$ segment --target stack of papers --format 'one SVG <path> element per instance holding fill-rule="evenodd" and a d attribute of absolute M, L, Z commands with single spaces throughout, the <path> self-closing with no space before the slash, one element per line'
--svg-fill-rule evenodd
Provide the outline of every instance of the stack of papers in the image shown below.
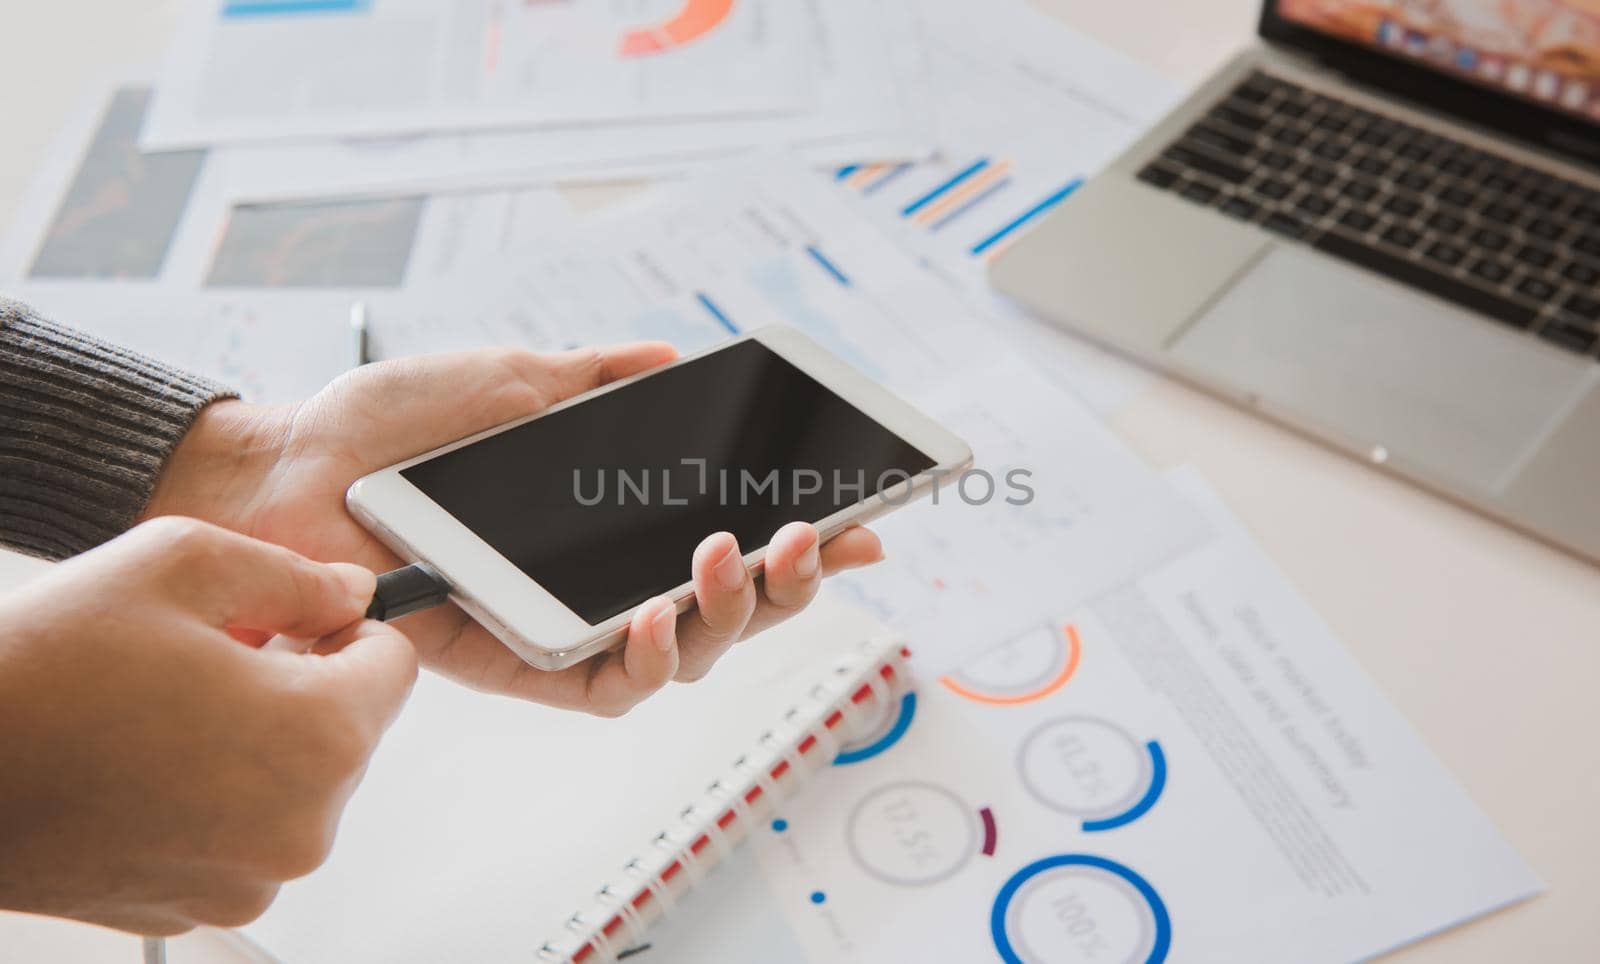
<path fill-rule="evenodd" d="M 440 5 L 424 0 L 387 0 L 329 14 L 232 14 L 206 3 L 193 8 L 168 63 L 140 143 L 145 150 L 224 145 L 238 195 L 254 200 L 334 193 L 498 187 L 558 177 L 596 179 L 676 173 L 698 162 L 758 147 L 791 146 L 816 163 L 847 163 L 860 158 L 914 159 L 933 152 L 932 121 L 917 94 L 924 75 L 913 0 L 856 3 L 851 0 L 695 0 L 677 5 L 593 0 L 514 4 L 488 0 Z M 285 63 L 297 65 L 290 85 L 277 76 Z M 358 61 L 334 53 L 361 50 Z"/>
<path fill-rule="evenodd" d="M 747 914 L 687 913 L 661 944 L 712 961 L 711 941 L 785 960 L 1001 955 L 1004 959 L 1338 959 L 1367 956 L 1530 893 L 1537 883 L 1198 482 L 1160 478 L 1104 426 L 1151 377 L 1017 311 L 986 288 L 984 265 L 1052 211 L 1177 98 L 1172 84 L 1014 0 L 192 0 L 164 65 L 105 86 L 68 125 L 0 247 L 0 289 L 63 321 L 232 384 L 254 401 L 299 400 L 356 362 L 347 320 L 359 305 L 379 358 L 497 344 L 549 349 L 649 338 L 696 350 L 767 324 L 793 325 L 963 435 L 990 485 L 1026 485 L 1028 500 L 966 499 L 956 490 L 882 520 L 888 564 L 830 581 L 831 603 L 908 638 L 934 699 L 897 757 L 848 775 L 792 816 L 792 836 L 762 840 L 720 879 Z M 618 753 L 640 769 L 611 788 L 648 801 L 671 760 L 627 755 L 628 733 L 427 682 L 355 800 L 331 865 L 285 893 L 253 934 L 293 960 L 424 960 L 530 953 L 551 915 L 584 896 L 579 854 L 604 827 L 564 835 L 562 819 L 607 812 L 538 780 L 468 728 L 532 725 L 575 742 L 537 750 L 546 762 Z M 925 892 L 895 882 L 897 854 L 842 847 L 864 812 L 884 840 L 891 808 L 849 810 L 895 784 L 927 804 L 961 861 Z M 557 185 L 622 178 L 656 181 L 595 212 Z M 1084 657 L 1069 693 L 1028 689 L 1062 651 Z M 968 847 L 975 813 L 1002 814 L 1000 843 Z M 1067 752 L 1081 743 L 1106 771 L 1081 780 Z M 1170 790 L 1161 796 L 1162 760 L 1135 752 L 1158 744 L 1173 758 Z M 747 676 L 753 707 L 783 673 Z M 1031 706 L 985 716 L 982 705 Z"/>
<path fill-rule="evenodd" d="M 661 5 L 592 0 L 508 4 L 491 0 L 465 0 L 443 5 L 426 0 L 228 0 L 191 4 L 165 65 L 159 95 L 144 135 L 146 147 L 161 149 L 251 141 L 429 133 L 565 123 L 638 121 L 801 110 L 807 106 L 814 51 L 788 40 L 807 28 L 797 5 L 776 0 L 694 0 L 673 11 Z"/>

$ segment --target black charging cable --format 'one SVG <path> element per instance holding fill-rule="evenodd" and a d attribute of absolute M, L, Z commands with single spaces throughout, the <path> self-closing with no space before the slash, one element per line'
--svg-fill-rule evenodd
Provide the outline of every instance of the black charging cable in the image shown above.
<path fill-rule="evenodd" d="M 441 574 L 425 563 L 416 563 L 378 575 L 373 599 L 366 612 L 366 619 L 387 621 L 437 606 L 447 601 L 451 587 Z"/>

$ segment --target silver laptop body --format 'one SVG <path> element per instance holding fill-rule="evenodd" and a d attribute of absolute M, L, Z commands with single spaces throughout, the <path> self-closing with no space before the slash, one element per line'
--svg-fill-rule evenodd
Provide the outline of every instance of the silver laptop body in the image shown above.
<path fill-rule="evenodd" d="M 1316 95 L 1322 94 L 1600 192 L 1595 169 L 1387 95 L 1292 51 L 1261 42 L 1232 60 L 1120 158 L 990 263 L 993 287 L 1051 321 L 1595 562 L 1600 558 L 1600 349 L 1574 350 L 1585 332 L 1572 327 L 1563 346 L 1537 334 L 1555 308 L 1520 328 L 1405 280 L 1409 265 L 1382 271 L 1324 250 L 1350 241 L 1333 229 L 1325 246 L 1277 232 L 1265 224 L 1267 203 L 1249 219 L 1225 214 L 1216 198 L 1204 204 L 1139 179 L 1142 172 L 1223 98 L 1259 71 Z M 1375 241 L 1380 255 L 1431 267 L 1422 249 L 1396 254 Z M 1470 275 L 1464 258 L 1448 274 L 1487 291 L 1495 287 Z M 1586 286 L 1566 281 L 1560 297 L 1576 300 Z M 1374 238 L 1392 222 L 1382 219 L 1362 234 Z M 1479 221 L 1471 218 L 1456 234 L 1464 241 Z"/>

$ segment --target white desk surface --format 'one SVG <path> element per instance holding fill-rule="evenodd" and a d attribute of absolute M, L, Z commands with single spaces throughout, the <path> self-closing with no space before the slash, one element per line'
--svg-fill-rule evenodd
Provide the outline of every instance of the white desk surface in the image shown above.
<path fill-rule="evenodd" d="M 1550 891 L 1535 900 L 1415 945 L 1394 956 L 1403 961 L 1590 960 L 1600 953 L 1600 819 L 1599 703 L 1592 690 L 1600 675 L 1600 571 L 1180 386 L 1155 387 L 1115 421 L 1119 432 L 1156 465 L 1197 465 L 1395 703 L 1547 882 Z M 48 3 L 8 3 L 0 11 L 0 92 L 5 147 L 0 153 L 0 225 L 8 224 L 58 125 L 101 76 L 157 61 L 176 17 L 178 1 L 52 0 Z M 1256 0 L 1045 0 L 1045 5 L 1092 36 L 1184 82 L 1193 82 L 1252 36 Z M 0 959 L 98 962 L 136 961 L 136 941 L 98 929 L 0 913 Z M 221 948 L 204 935 L 174 944 L 172 964 L 210 959 Z M 32 564 L 0 555 L 0 586 L 22 577 Z"/>

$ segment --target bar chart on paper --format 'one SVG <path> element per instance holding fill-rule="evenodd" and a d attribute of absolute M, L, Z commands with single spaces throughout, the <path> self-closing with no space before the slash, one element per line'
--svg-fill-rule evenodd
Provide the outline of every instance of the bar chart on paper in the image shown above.
<path fill-rule="evenodd" d="M 1053 187 L 1040 187 L 1040 175 L 1027 173 L 1007 158 L 982 157 L 956 165 L 945 162 L 851 165 L 839 168 L 833 176 L 842 186 L 900 219 L 904 227 L 923 233 L 954 255 L 986 260 L 999 253 L 1022 229 L 1060 204 L 1084 181 L 1082 175 L 1072 174 Z"/>
<path fill-rule="evenodd" d="M 1069 198 L 1088 176 L 1110 159 L 1171 101 L 1173 89 L 1164 79 L 1087 41 L 1058 22 L 1022 5 L 987 6 L 981 19 L 956 0 L 928 0 L 921 8 L 930 22 L 927 63 L 941 151 L 935 159 L 920 163 L 860 163 L 835 168 L 829 175 L 837 187 L 862 206 L 901 243 L 909 245 L 930 266 L 962 283 L 980 287 L 985 264 L 1031 225 Z"/>

